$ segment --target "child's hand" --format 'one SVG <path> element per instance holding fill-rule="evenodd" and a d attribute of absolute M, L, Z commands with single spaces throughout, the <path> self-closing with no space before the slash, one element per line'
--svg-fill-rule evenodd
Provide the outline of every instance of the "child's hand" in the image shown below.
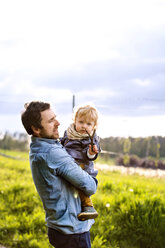
<path fill-rule="evenodd" d="M 93 145 L 93 152 L 92 149 L 91 145 L 89 145 L 89 153 L 90 155 L 94 155 L 98 153 L 98 149 L 96 145 Z"/>

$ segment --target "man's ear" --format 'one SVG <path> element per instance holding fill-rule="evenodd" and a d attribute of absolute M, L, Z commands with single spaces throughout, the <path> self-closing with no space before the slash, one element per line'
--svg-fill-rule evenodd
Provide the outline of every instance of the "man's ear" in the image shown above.
<path fill-rule="evenodd" d="M 35 136 L 39 137 L 40 135 L 40 128 L 38 128 L 32 125 L 31 127 L 33 131 L 34 136 Z"/>

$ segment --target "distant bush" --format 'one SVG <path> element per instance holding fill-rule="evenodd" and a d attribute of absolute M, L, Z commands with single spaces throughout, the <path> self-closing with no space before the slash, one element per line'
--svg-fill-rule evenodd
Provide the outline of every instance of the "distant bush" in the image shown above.
<path fill-rule="evenodd" d="M 153 159 L 148 159 L 144 158 L 142 159 L 138 157 L 135 155 L 131 155 L 130 154 L 129 159 L 127 163 L 125 163 L 124 156 L 123 154 L 123 156 L 119 156 L 116 160 L 117 165 L 120 165 L 128 167 L 138 167 L 145 168 L 156 169 L 160 169 L 165 170 L 165 164 L 164 162 L 159 160 L 157 161 Z"/>

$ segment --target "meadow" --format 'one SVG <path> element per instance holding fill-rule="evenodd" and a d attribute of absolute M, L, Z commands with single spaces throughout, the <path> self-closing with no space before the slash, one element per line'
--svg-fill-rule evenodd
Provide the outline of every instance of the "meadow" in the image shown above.
<path fill-rule="evenodd" d="M 165 248 L 165 240 L 164 236 L 165 230 L 165 182 L 163 178 L 147 178 L 136 175 L 123 175 L 118 172 L 99 171 L 98 178 L 99 181 L 97 193 L 92 198 L 95 207 L 98 211 L 99 215 L 91 229 L 92 248 Z M 45 217 L 41 202 L 33 184 L 27 153 L 11 151 L 1 151 L 1 152 L 18 158 L 14 159 L 0 156 L 0 243 L 7 247 L 14 248 L 48 248 L 53 247 L 48 243 L 47 233 L 47 229 L 45 225 Z"/>

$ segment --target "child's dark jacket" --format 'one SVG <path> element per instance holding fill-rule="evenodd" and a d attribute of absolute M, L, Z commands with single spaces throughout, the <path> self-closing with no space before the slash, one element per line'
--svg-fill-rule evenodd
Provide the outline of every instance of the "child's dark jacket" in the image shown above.
<path fill-rule="evenodd" d="M 68 139 L 67 135 L 67 131 L 65 131 L 64 136 L 64 137 L 60 139 L 62 144 L 70 155 L 73 157 L 78 164 L 84 164 L 85 166 L 84 170 L 89 173 L 92 177 L 93 175 L 95 178 L 98 173 L 98 171 L 94 169 L 94 165 L 93 160 L 95 160 L 97 158 L 98 154 L 97 153 L 93 159 L 88 158 L 87 154 L 88 148 L 89 150 L 89 145 L 91 142 L 90 138 L 85 139 L 77 140 Z M 97 135 L 95 134 L 93 139 L 93 143 L 97 146 L 99 153 L 101 150 L 99 144 L 99 139 Z"/>

